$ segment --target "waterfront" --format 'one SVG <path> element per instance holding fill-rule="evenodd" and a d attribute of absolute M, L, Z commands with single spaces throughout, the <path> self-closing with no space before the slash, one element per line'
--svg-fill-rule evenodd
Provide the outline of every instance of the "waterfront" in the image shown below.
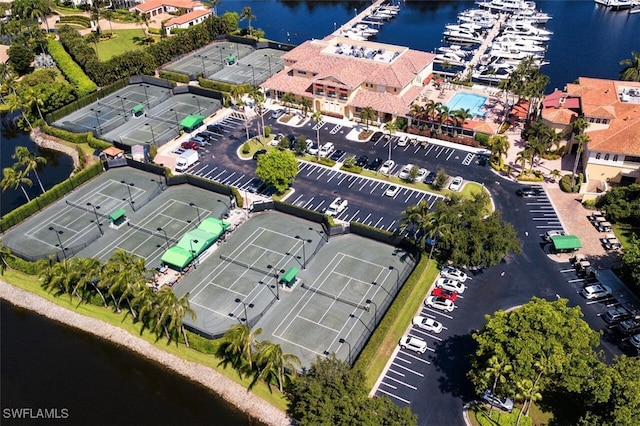
<path fill-rule="evenodd" d="M 2 408 L 18 403 L 46 407 L 74 406 L 72 413 L 84 416 L 76 423 L 73 418 L 61 423 L 108 424 L 126 423 L 145 424 L 248 424 L 243 416 L 233 417 L 234 409 L 223 403 L 209 392 L 126 351 L 124 355 L 112 351 L 121 350 L 89 335 L 73 336 L 76 332 L 22 310 L 13 313 L 4 302 L 0 307 L 2 311 Z M 541 70 L 552 78 L 547 93 L 581 75 L 615 79 L 620 69 L 619 61 L 630 56 L 632 50 L 639 50 L 640 16 L 606 10 L 590 1 L 571 2 L 539 1 L 537 7 L 554 16 L 546 26 L 555 32 L 546 57 L 552 63 Z M 241 11 L 244 6 L 251 6 L 258 19 L 252 23 L 254 27 L 265 29 L 267 37 L 296 44 L 310 38 L 321 38 L 352 17 L 354 8 L 362 9 L 368 2 L 283 2 L 272 1 L 225 1 L 218 7 L 220 11 L 228 10 Z M 403 2 L 401 14 L 383 26 L 376 40 L 432 52 L 439 45 L 445 24 L 454 22 L 459 11 L 475 6 L 472 1 L 455 2 Z M 10 155 L 3 136 L 2 158 Z M 16 198 L 23 197 L 20 190 Z M 65 174 L 59 170 L 58 177 Z"/>

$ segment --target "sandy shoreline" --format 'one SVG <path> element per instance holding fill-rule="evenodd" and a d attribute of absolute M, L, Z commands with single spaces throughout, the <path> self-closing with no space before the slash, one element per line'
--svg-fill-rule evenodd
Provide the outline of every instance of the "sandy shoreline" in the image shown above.
<path fill-rule="evenodd" d="M 193 381 L 201 384 L 208 388 L 239 409 L 267 424 L 277 426 L 291 425 L 291 421 L 284 413 L 252 393 L 248 392 L 245 388 L 211 368 L 189 361 L 184 360 L 172 354 L 163 351 L 144 340 L 108 323 L 82 315 L 57 305 L 32 293 L 13 286 L 0 279 L 0 298 L 22 308 L 30 310 L 48 318 L 65 324 L 92 334 L 128 348 L 145 357 L 155 361 Z"/>

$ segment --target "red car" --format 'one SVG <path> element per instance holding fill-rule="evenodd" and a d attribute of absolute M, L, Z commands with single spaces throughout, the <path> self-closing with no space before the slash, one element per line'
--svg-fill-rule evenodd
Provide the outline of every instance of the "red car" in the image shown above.
<path fill-rule="evenodd" d="M 450 291 L 442 288 L 436 288 L 432 291 L 431 295 L 444 298 L 453 301 L 451 302 L 455 302 L 458 296 L 459 295 L 455 292 Z"/>
<path fill-rule="evenodd" d="M 200 145 L 197 143 L 193 141 L 186 141 L 181 144 L 181 146 L 182 148 L 187 149 L 191 149 L 195 150 L 199 149 Z"/>

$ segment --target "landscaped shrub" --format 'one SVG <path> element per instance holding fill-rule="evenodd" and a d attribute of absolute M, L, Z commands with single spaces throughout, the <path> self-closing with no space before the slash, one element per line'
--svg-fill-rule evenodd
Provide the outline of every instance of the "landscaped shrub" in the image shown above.
<path fill-rule="evenodd" d="M 198 81 L 201 87 L 210 89 L 221 92 L 231 92 L 234 87 L 239 86 L 243 93 L 249 93 L 252 89 L 250 85 L 248 84 L 237 85 L 220 82 L 207 79 L 198 76 Z"/>
<path fill-rule="evenodd" d="M 59 22 L 65 24 L 65 23 L 70 24 L 77 24 L 85 27 L 86 28 L 91 28 L 91 18 L 81 15 L 67 15 L 65 16 L 59 16 Z"/>
<path fill-rule="evenodd" d="M 103 140 L 94 137 L 94 135 L 90 132 L 80 133 L 76 133 L 45 124 L 41 126 L 41 130 L 47 134 L 51 135 L 72 143 L 79 144 L 87 143 L 92 149 L 105 149 L 113 145 L 112 144 Z"/>
<path fill-rule="evenodd" d="M 249 142 L 247 142 L 243 144 L 242 149 L 242 153 L 245 154 L 245 155 L 250 153 L 250 146 Z"/>
<path fill-rule="evenodd" d="M 573 188 L 571 186 L 571 174 L 568 174 L 562 177 L 559 184 L 562 191 L 571 193 L 572 192 L 579 192 L 580 187 L 582 183 L 583 176 L 581 172 L 580 174 L 576 176 L 575 180 L 575 184 Z"/>
<path fill-rule="evenodd" d="M 474 135 L 474 139 L 482 146 L 488 146 L 488 141 L 490 136 L 484 133 L 477 133 Z"/>
<path fill-rule="evenodd" d="M 162 78 L 178 82 L 185 83 L 185 84 L 189 83 L 190 79 L 188 75 L 181 73 L 163 70 L 161 70 L 158 75 Z"/>
<path fill-rule="evenodd" d="M 80 67 L 65 50 L 59 42 L 48 38 L 48 51 L 65 77 L 75 88 L 76 93 L 79 98 L 97 90 L 97 86 L 83 71 Z"/>

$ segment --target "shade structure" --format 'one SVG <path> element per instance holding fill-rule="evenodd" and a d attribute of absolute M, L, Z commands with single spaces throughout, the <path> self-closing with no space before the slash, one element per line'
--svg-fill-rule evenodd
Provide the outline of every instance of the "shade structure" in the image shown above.
<path fill-rule="evenodd" d="M 198 228 L 211 234 L 214 234 L 217 238 L 221 235 L 230 227 L 230 223 L 226 222 L 214 217 L 208 217 L 201 222 Z"/>
<path fill-rule="evenodd" d="M 109 219 L 113 224 L 118 225 L 122 223 L 122 222 L 126 217 L 126 211 L 124 208 L 120 208 L 109 215 Z"/>
<path fill-rule="evenodd" d="M 193 114 L 195 115 L 189 115 L 184 118 L 180 123 L 180 127 L 189 132 L 193 131 L 193 130 L 201 125 L 204 121 L 205 117 L 199 115 Z"/>
<path fill-rule="evenodd" d="M 567 251 L 574 250 L 578 249 L 582 247 L 582 245 L 578 237 L 574 235 L 555 235 L 551 237 L 551 240 L 555 250 L 560 251 Z"/>
<path fill-rule="evenodd" d="M 188 232 L 178 241 L 177 246 L 189 252 L 193 251 L 195 258 L 212 245 L 217 240 L 218 236 L 202 230 L 200 229 L 195 229 Z"/>
<path fill-rule="evenodd" d="M 166 251 L 161 258 L 161 261 L 165 264 L 174 268 L 181 271 L 193 260 L 194 256 L 189 251 L 177 246 L 173 246 Z"/>
<path fill-rule="evenodd" d="M 295 282 L 297 274 L 299 272 L 297 268 L 293 267 L 288 270 L 285 273 L 281 278 L 280 281 L 287 285 L 287 287 L 291 287 L 294 282 Z"/>

